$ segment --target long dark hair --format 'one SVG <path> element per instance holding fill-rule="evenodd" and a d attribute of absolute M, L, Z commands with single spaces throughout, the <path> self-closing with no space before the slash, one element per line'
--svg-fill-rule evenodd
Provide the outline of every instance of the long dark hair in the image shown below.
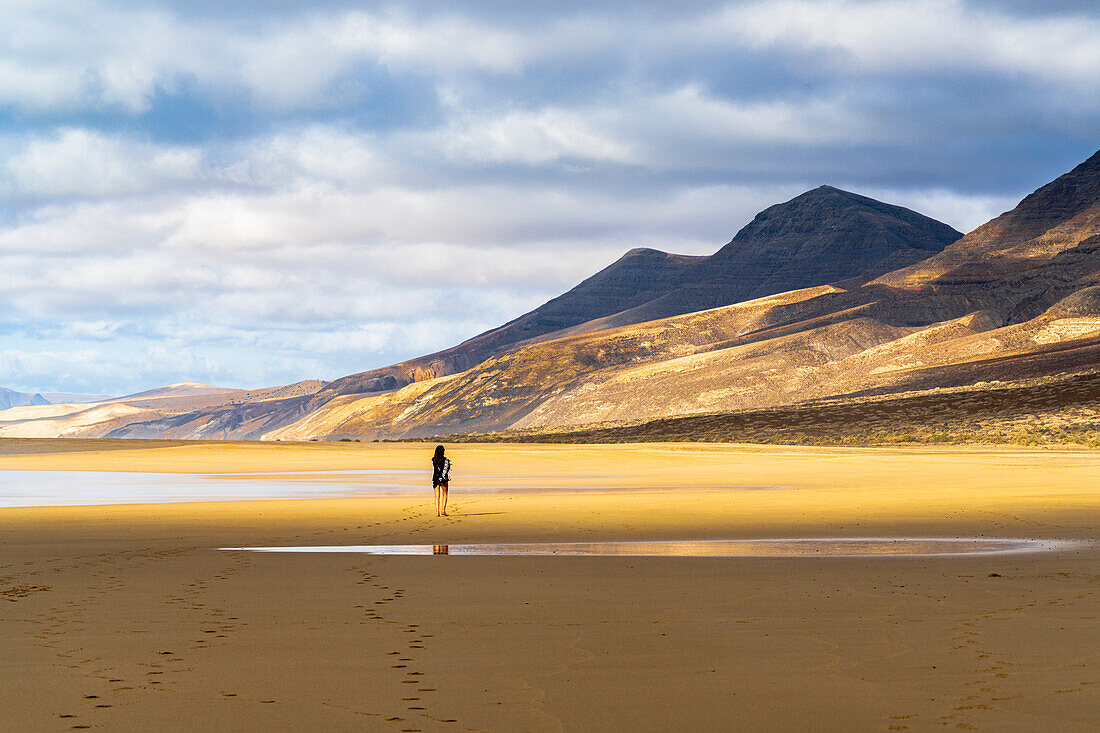
<path fill-rule="evenodd" d="M 437 445 L 433 457 L 432 462 L 435 467 L 441 467 L 444 459 L 444 445 Z"/>

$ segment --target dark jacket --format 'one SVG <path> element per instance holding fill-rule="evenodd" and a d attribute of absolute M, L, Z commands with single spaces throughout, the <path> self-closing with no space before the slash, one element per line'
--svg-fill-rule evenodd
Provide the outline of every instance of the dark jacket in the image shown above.
<path fill-rule="evenodd" d="M 445 457 L 439 466 L 435 466 L 433 461 L 433 488 L 442 484 L 449 482 L 449 476 L 451 465 L 451 461 Z"/>

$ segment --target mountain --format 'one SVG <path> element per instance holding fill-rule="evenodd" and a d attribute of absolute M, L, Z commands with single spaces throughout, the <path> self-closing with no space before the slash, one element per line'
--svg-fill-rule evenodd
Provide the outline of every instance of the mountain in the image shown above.
<path fill-rule="evenodd" d="M 925 259 L 959 239 L 963 235 L 947 225 L 907 209 L 827 186 L 822 186 L 760 213 L 717 253 L 685 267 L 673 288 L 639 306 L 624 308 L 610 319 L 598 322 L 602 327 L 626 325 L 741 302 L 781 292 L 848 280 L 865 281 L 892 270 Z"/>
<path fill-rule="evenodd" d="M 62 429 L 69 435 L 128 437 L 308 439 L 418 438 L 461 433 L 544 435 L 664 435 L 666 439 L 728 439 L 739 426 L 766 424 L 778 434 L 799 435 L 818 418 L 841 426 L 855 414 L 868 426 L 876 413 L 939 420 L 952 411 L 953 425 L 969 425 L 968 411 L 994 416 L 1000 431 L 1042 425 L 1100 428 L 1100 410 L 1090 373 L 1100 371 L 1100 153 L 964 237 L 921 215 L 825 186 L 762 212 L 727 245 L 710 257 L 684 257 L 641 248 L 531 313 L 440 353 L 326 383 L 310 382 L 266 390 L 163 399 L 137 396 L 117 404 L 109 418 L 83 413 L 66 416 L 54 428 L 43 418 L 28 426 L 0 414 L 0 434 Z M 709 414 L 703 434 L 680 419 Z M 622 432 L 616 426 L 650 424 L 673 426 Z"/>
<path fill-rule="evenodd" d="M 24 393 L 5 388 L 0 388 L 0 410 L 7 409 L 13 407 L 40 405 L 45 405 L 50 404 L 41 394 L 35 393 Z"/>
<path fill-rule="evenodd" d="M 118 430 L 117 436 L 230 437 L 257 438 L 296 420 L 343 396 L 391 392 L 411 384 L 464 372 L 518 346 L 733 303 L 755 295 L 847 279 L 865 281 L 887 270 L 929 256 L 962 236 L 947 225 L 912 211 L 824 185 L 762 212 L 713 256 L 683 256 L 640 247 L 566 293 L 508 323 L 441 352 L 335 380 L 307 398 L 260 405 L 244 404 L 222 407 L 208 414 L 176 415 L 148 423 L 134 423 Z"/>
<path fill-rule="evenodd" d="M 381 395 L 348 396 L 329 403 L 266 437 L 288 439 L 310 436 L 421 437 L 447 433 L 574 426 L 759 409 L 830 398 L 854 398 L 1042 377 L 1098 368 L 1100 356 L 1100 152 L 1070 172 L 1025 198 L 1017 207 L 922 260 L 867 280 L 848 280 L 636 324 L 615 325 L 613 317 L 599 322 L 607 327 L 519 345 L 465 371 Z M 1094 401 L 1066 406 L 1087 416 L 1097 412 Z"/>
<path fill-rule="evenodd" d="M 446 350 L 381 369 L 356 374 L 334 381 L 325 392 L 331 396 L 389 390 L 414 382 L 464 371 L 518 344 L 585 331 L 625 325 L 726 305 L 779 292 L 855 278 L 870 278 L 936 254 L 963 235 L 947 225 L 913 211 L 829 186 L 822 186 L 761 212 L 730 241 L 712 256 L 684 256 L 646 248 L 635 249 L 564 294 L 507 323 Z"/>

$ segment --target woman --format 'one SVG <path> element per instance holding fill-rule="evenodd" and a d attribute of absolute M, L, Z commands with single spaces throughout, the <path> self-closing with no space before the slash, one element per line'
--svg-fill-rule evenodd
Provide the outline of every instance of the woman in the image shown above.
<path fill-rule="evenodd" d="M 452 462 L 444 456 L 444 446 L 438 445 L 435 450 L 432 461 L 433 467 L 433 488 L 435 493 L 437 512 L 437 516 L 448 516 L 446 511 L 449 483 L 449 474 Z"/>

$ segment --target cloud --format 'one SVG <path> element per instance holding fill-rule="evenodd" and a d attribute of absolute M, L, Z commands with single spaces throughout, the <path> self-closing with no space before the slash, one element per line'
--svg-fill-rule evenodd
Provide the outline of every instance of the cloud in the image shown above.
<path fill-rule="evenodd" d="M 41 3 L 15 3 L 5 9 L 5 22 L 0 29 L 0 104 L 30 110 L 113 109 L 124 114 L 146 113 L 158 88 L 172 89 L 188 79 L 201 88 L 225 94 L 242 91 L 263 107 L 282 110 L 328 107 L 344 101 L 334 82 L 363 64 L 376 64 L 392 69 L 445 76 L 471 70 L 513 74 L 523 67 L 526 44 L 522 35 L 452 14 L 413 19 L 399 14 L 319 9 L 287 18 L 256 16 L 246 23 L 219 24 L 166 8 L 120 8 L 109 3 L 45 1 Z"/>
<path fill-rule="evenodd" d="M 723 7 L 704 27 L 706 38 L 734 38 L 755 47 L 780 46 L 802 54 L 818 50 L 831 51 L 835 64 L 880 73 L 884 71 L 982 69 L 1029 74 L 1041 78 L 1087 83 L 1091 86 L 1100 83 L 1100 49 L 1095 42 L 1100 22 L 1095 16 L 1076 14 L 1069 16 L 1023 17 L 959 0 L 824 0 L 772 0 Z"/>
<path fill-rule="evenodd" d="M 1099 12 L 1066 3 L 856 0 L 604 4 L 426 3 L 370 8 L 351 2 L 136 3 L 129 0 L 22 0 L 5 3 L 0 45 L 0 294 L 7 361 L 0 378 L 27 388 L 124 392 L 182 379 L 246 386 L 355 372 L 454 344 L 557 295 L 638 245 L 694 254 L 714 252 L 759 210 L 824 182 L 908 206 L 966 231 L 1094 152 L 1100 120 Z"/>
<path fill-rule="evenodd" d="M 901 191 L 893 189 L 872 189 L 862 191 L 866 195 L 910 208 L 921 213 L 949 224 L 964 233 L 969 232 L 986 222 L 1013 208 L 1018 204 L 1021 196 L 1009 196 L 968 195 L 946 190 Z"/>
<path fill-rule="evenodd" d="M 154 145 L 117 136 L 108 136 L 93 130 L 77 128 L 64 128 L 23 139 L 0 141 L 0 148 L 15 149 L 0 165 L 0 192 L 6 191 L 8 197 L 41 198 L 81 196 L 92 198 L 140 192 L 196 181 L 201 178 L 201 152 L 193 148 Z"/>

